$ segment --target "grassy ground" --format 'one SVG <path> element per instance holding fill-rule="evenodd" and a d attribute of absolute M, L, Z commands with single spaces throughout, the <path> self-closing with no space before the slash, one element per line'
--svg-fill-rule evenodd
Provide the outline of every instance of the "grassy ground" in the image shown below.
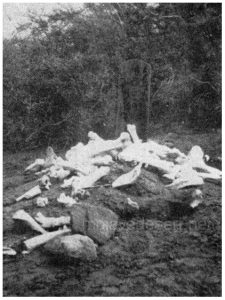
<path fill-rule="evenodd" d="M 42 249 L 37 250 L 26 256 L 19 256 L 12 260 L 4 261 L 3 279 L 4 291 L 4 296 L 221 296 L 221 186 L 206 182 L 203 189 L 204 195 L 204 201 L 193 214 L 176 220 L 166 220 L 152 219 L 147 216 L 143 217 L 135 217 L 128 220 L 120 219 L 115 237 L 105 245 L 99 248 L 97 260 L 89 264 L 57 261 L 45 254 Z M 15 198 L 23 193 L 34 185 L 34 181 L 25 183 L 22 173 L 25 167 L 35 159 L 44 155 L 44 151 L 38 150 L 37 151 L 4 155 L 4 175 L 3 223 L 4 227 L 3 240 L 4 245 L 11 245 L 21 240 L 35 235 L 34 232 L 27 231 L 22 233 L 17 230 L 12 221 L 12 216 L 15 211 L 23 208 L 33 216 L 39 211 L 46 215 L 53 216 L 67 214 L 68 210 L 57 204 L 56 198 L 60 190 L 54 189 L 46 192 L 51 204 L 46 208 L 36 208 L 35 200 L 31 200 L 15 203 Z M 175 143 L 178 148 L 185 152 L 189 151 L 192 145 L 199 144 L 209 156 L 221 156 L 221 138 L 220 133 L 195 134 L 188 132 L 177 134 Z M 91 197 L 97 199 L 103 195 L 96 190 L 91 193 Z M 160 140 L 165 137 L 161 134 L 157 134 L 154 139 Z"/>

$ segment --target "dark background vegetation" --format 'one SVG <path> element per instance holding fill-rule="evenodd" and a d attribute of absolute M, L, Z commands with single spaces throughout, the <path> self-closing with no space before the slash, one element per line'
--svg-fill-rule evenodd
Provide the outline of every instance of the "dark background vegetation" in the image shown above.
<path fill-rule="evenodd" d="M 92 130 L 104 137 L 115 137 L 124 127 L 125 122 L 136 123 L 141 137 L 145 138 L 151 135 L 151 129 L 161 123 L 168 129 L 173 123 L 201 130 L 220 128 L 221 122 L 221 4 L 202 3 L 162 4 L 154 6 L 145 3 L 131 4 L 112 3 L 94 4 L 84 4 L 80 10 L 66 9 L 58 10 L 47 16 L 30 15 L 30 22 L 18 28 L 19 34 L 10 39 L 5 39 L 3 43 L 3 90 L 4 94 L 3 109 L 3 130 L 4 150 L 11 151 L 53 145 L 68 147 L 79 141 L 85 141 L 87 131 Z"/>

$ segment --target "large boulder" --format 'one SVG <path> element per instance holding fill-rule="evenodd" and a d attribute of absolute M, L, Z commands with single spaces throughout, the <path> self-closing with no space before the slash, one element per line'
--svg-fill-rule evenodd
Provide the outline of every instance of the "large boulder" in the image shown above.
<path fill-rule="evenodd" d="M 75 205 L 71 213 L 71 219 L 72 229 L 74 233 L 80 233 L 84 234 L 88 236 L 98 243 L 103 244 L 113 236 L 117 227 L 118 221 L 118 216 L 111 210 L 104 207 L 97 206 L 93 206 L 88 204 L 83 204 L 79 205 Z"/>
<path fill-rule="evenodd" d="M 59 256 L 63 256 L 67 258 L 72 258 L 80 260 L 89 261 L 93 260 L 97 258 L 97 254 L 96 250 L 97 246 L 93 241 L 92 239 L 87 236 L 76 234 L 75 235 L 61 236 L 54 239 L 50 241 L 44 246 L 45 250 L 46 250 L 52 254 Z"/>

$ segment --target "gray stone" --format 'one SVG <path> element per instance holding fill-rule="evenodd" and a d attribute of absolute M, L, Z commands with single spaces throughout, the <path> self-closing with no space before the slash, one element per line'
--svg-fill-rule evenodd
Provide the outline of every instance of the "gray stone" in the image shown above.
<path fill-rule="evenodd" d="M 58 237 L 50 241 L 44 246 L 45 250 L 46 250 L 52 254 L 86 261 L 90 261 L 95 259 L 97 258 L 97 254 L 96 250 L 97 246 L 93 241 L 92 239 L 87 236 L 76 234 L 75 235 L 71 235 Z"/>
<path fill-rule="evenodd" d="M 81 205 L 77 205 L 73 206 L 73 210 L 71 212 L 71 221 L 72 229 L 74 233 L 80 233 L 84 234 L 88 236 L 100 244 L 103 244 L 113 236 L 117 227 L 118 221 L 118 216 L 113 212 L 111 210 L 104 207 L 94 206 L 87 204 L 83 204 Z"/>

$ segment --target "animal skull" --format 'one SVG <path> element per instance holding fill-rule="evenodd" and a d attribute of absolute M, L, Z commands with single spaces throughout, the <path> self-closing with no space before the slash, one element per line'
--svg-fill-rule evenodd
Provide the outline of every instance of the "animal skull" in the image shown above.
<path fill-rule="evenodd" d="M 50 179 L 49 176 L 45 175 L 43 176 L 39 179 L 39 185 L 42 190 L 44 189 L 49 190 L 51 185 Z"/>

